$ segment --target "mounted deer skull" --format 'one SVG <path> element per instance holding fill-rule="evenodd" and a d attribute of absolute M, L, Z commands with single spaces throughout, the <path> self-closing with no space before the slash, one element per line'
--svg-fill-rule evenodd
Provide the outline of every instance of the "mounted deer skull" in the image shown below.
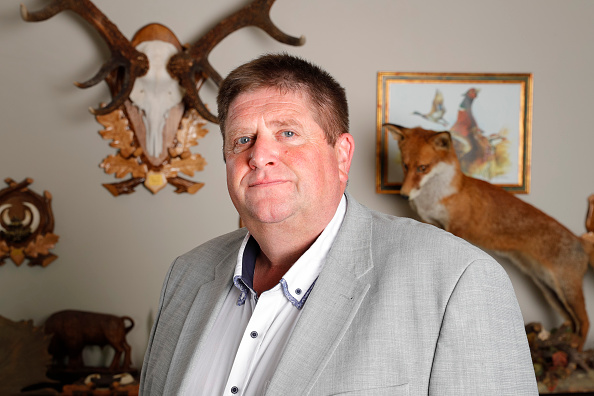
<path fill-rule="evenodd" d="M 96 75 L 87 81 L 75 84 L 81 88 L 88 88 L 105 80 L 110 88 L 112 99 L 107 105 L 89 109 L 106 129 L 100 132 L 105 139 L 113 139 L 111 146 L 120 149 L 116 155 L 107 157 L 101 165 L 107 173 L 115 173 L 116 177 L 123 177 L 130 172 L 133 177 L 123 182 L 103 185 L 114 195 L 131 193 L 138 184 L 142 183 L 155 194 L 168 183 L 177 187 L 176 193 L 187 192 L 194 193 L 202 187 L 203 183 L 196 183 L 178 176 L 178 171 L 193 177 L 194 171 L 202 170 L 206 161 L 198 154 L 192 154 L 188 148 L 197 144 L 196 140 L 207 133 L 202 120 L 218 123 L 217 117 L 209 111 L 199 95 L 199 91 L 205 81 L 211 79 L 218 87 L 223 79 L 207 60 L 213 48 L 227 36 L 235 31 L 248 26 L 259 27 L 279 42 L 290 45 L 303 45 L 306 40 L 287 35 L 278 29 L 270 19 L 270 10 L 275 0 L 254 0 L 216 25 L 194 44 L 184 47 L 168 28 L 159 24 L 150 24 L 140 29 L 129 42 L 114 24 L 89 0 L 53 0 L 43 10 L 30 12 L 21 4 L 21 16 L 26 21 L 44 21 L 65 10 L 70 10 L 78 14 L 93 26 L 107 43 L 111 52 L 111 58 L 105 62 Z"/>

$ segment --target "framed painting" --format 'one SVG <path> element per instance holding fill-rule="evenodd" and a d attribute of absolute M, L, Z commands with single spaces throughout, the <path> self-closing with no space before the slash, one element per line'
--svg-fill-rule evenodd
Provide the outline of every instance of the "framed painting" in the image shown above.
<path fill-rule="evenodd" d="M 488 181 L 513 193 L 528 193 L 530 184 L 531 122 L 532 106 L 532 74 L 427 73 L 379 72 L 377 80 L 377 121 L 376 192 L 395 194 L 399 192 L 403 179 L 403 173 L 398 143 L 382 125 L 387 122 L 410 128 L 419 127 L 430 130 L 450 132 L 464 173 L 469 176 Z"/>

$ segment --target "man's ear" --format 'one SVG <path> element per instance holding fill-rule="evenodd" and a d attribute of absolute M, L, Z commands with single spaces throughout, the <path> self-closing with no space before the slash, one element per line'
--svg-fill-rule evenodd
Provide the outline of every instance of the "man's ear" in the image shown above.
<path fill-rule="evenodd" d="M 355 145 L 353 136 L 349 133 L 342 133 L 338 138 L 335 144 L 335 149 L 337 154 L 339 169 L 339 175 L 341 182 L 347 183 L 348 179 L 348 176 L 352 159 L 354 153 Z"/>

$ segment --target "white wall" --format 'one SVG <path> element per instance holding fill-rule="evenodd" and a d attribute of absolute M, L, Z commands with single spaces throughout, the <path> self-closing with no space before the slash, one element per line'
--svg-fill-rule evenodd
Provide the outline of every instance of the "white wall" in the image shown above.
<path fill-rule="evenodd" d="M 0 314 L 13 320 L 32 319 L 39 325 L 53 312 L 69 308 L 133 316 L 137 324 L 128 337 L 133 349 L 133 364 L 140 367 L 165 272 L 174 257 L 213 237 L 236 228 L 238 217 L 226 193 L 220 134 L 216 125 L 194 150 L 205 157 L 209 165 L 193 179 L 207 183 L 196 195 L 176 195 L 170 186 L 154 196 L 140 185 L 133 195 L 113 197 L 100 184 L 118 181 L 97 166 L 106 156 L 115 152 L 96 132 L 102 128 L 86 109 L 110 98 L 105 84 L 82 91 L 71 84 L 91 77 L 108 55 L 107 48 L 93 29 L 68 12 L 41 23 L 25 23 L 20 19 L 18 1 L 1 1 L 0 8 L 0 179 L 9 177 L 19 181 L 27 177 L 34 178 L 33 191 L 51 191 L 59 243 L 53 251 L 59 258 L 47 268 L 16 266 L 10 261 L 0 268 Z M 464 0 L 443 1 L 386 0 L 276 0 L 271 17 L 280 28 L 293 35 L 305 35 L 308 43 L 298 49 L 277 43 L 254 27 L 233 34 L 214 50 L 210 59 L 221 75 L 264 52 L 285 51 L 305 57 L 324 67 L 347 88 L 351 113 L 351 127 L 357 146 L 351 173 L 350 192 L 367 206 L 388 213 L 414 217 L 406 202 L 396 195 L 375 194 L 376 75 L 378 71 L 534 73 L 531 192 L 519 197 L 552 215 L 576 234 L 583 234 L 587 195 L 594 193 L 592 105 L 594 58 L 594 2 L 587 0 L 506 0 L 495 2 Z M 96 4 L 128 38 L 148 22 L 159 22 L 171 28 L 182 42 L 192 42 L 216 22 L 247 2 L 243 0 L 205 1 L 94 0 Z M 537 289 L 513 267 L 504 263 L 511 277 L 526 321 L 543 321 L 549 328 L 562 320 L 545 305 Z M 594 319 L 594 278 L 590 272 L 584 282 L 590 315 Z M 47 1 L 23 0 L 32 11 L 41 8 Z M 586 347 L 591 347 L 594 340 L 591 336 Z"/>

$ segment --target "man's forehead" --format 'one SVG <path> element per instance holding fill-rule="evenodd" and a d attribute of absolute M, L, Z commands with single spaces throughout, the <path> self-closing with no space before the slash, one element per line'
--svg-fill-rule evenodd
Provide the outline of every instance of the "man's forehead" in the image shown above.
<path fill-rule="evenodd" d="M 314 114 L 309 95 L 299 91 L 295 91 L 283 92 L 275 88 L 259 88 L 259 89 L 242 93 L 237 96 L 230 104 L 227 119 L 227 123 L 232 124 L 242 121 L 243 117 L 248 116 L 252 112 L 259 114 L 263 112 L 267 122 L 276 125 L 290 125 L 299 124 L 302 116 Z M 303 112 L 307 109 L 307 113 Z"/>
<path fill-rule="evenodd" d="M 235 104 L 240 101 L 261 95 L 266 96 L 276 96 L 299 99 L 308 102 L 310 98 L 309 95 L 305 89 L 300 90 L 298 89 L 284 89 L 277 87 L 256 87 L 258 88 L 253 88 L 240 93 L 234 98 L 230 104 L 230 109 Z"/>

